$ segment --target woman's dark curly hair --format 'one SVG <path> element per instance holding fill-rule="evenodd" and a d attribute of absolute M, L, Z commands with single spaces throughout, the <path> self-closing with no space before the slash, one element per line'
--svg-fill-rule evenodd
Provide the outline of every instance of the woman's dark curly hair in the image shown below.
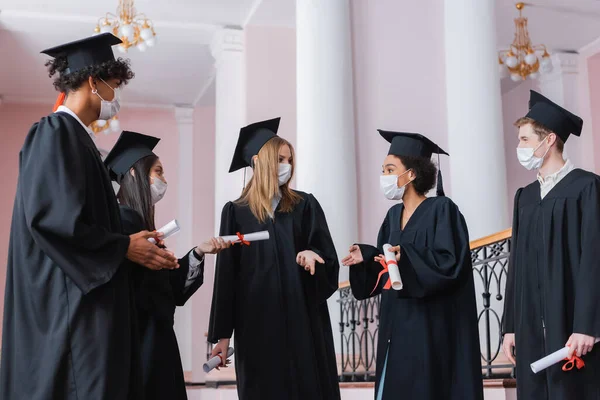
<path fill-rule="evenodd" d="M 423 195 L 433 188 L 436 182 L 437 167 L 434 164 L 430 159 L 419 157 L 399 156 L 399 158 L 407 170 L 412 169 L 416 176 L 415 180 L 412 183 L 415 190 L 418 194 Z"/>
<path fill-rule="evenodd" d="M 87 67 L 72 73 L 65 74 L 68 65 L 66 56 L 60 56 L 52 60 L 47 61 L 45 65 L 48 68 L 49 76 L 53 78 L 58 72 L 59 76 L 54 79 L 54 86 L 59 92 L 66 93 L 79 89 L 84 82 L 91 76 L 95 79 L 101 79 L 105 81 L 111 79 L 116 79 L 120 80 L 122 85 L 127 84 L 129 80 L 133 79 L 134 75 L 130 67 L 130 61 L 121 58 L 111 61 L 107 61 L 101 64 Z"/>

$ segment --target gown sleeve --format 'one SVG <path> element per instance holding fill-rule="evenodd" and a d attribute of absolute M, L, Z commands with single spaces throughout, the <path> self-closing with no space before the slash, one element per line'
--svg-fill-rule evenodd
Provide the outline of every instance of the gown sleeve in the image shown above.
<path fill-rule="evenodd" d="M 322 207 L 313 195 L 309 195 L 307 199 L 307 205 L 303 219 L 303 227 L 308 234 L 308 248 L 305 250 L 311 250 L 321 257 L 325 261 L 325 265 L 317 263 L 315 267 L 315 275 L 305 274 L 305 278 L 309 281 L 307 287 L 311 288 L 311 281 L 314 281 L 314 293 L 312 294 L 318 303 L 325 302 L 332 294 L 336 292 L 339 286 L 339 262 L 335 248 Z"/>
<path fill-rule="evenodd" d="M 410 243 L 400 243 L 401 255 L 398 266 L 404 285 L 403 290 L 399 291 L 399 297 L 405 297 L 422 298 L 435 295 L 443 291 L 448 290 L 464 281 L 464 274 L 472 274 L 472 268 L 468 232 L 465 221 L 457 206 L 448 199 L 437 206 L 434 223 L 435 227 L 433 239 L 428 246 Z"/>
<path fill-rule="evenodd" d="M 212 343 L 217 343 L 220 339 L 231 338 L 234 329 L 235 295 L 235 287 L 240 255 L 240 246 L 233 246 L 217 255 L 213 294 L 209 324 L 208 341 Z M 234 205 L 230 202 L 225 205 L 221 217 L 220 236 L 231 235 L 235 234 L 236 230 L 235 225 Z"/>
<path fill-rule="evenodd" d="M 69 132 L 70 128 L 59 118 L 48 117 L 41 120 L 31 131 L 20 153 L 19 189 L 22 195 L 25 218 L 30 232 L 36 243 L 49 258 L 85 293 L 111 280 L 125 258 L 130 240 L 128 236 L 118 233 L 110 232 L 103 227 L 91 224 L 87 221 L 85 213 L 86 193 L 86 185 L 94 185 L 94 177 L 90 177 L 86 170 L 86 152 L 81 142 Z"/>
<path fill-rule="evenodd" d="M 383 276 L 376 288 L 378 277 L 383 268 L 380 263 L 374 261 L 375 257 L 383 253 L 383 246 L 389 237 L 389 230 L 388 219 L 387 215 L 380 228 L 377 241 L 378 247 L 365 244 L 357 244 L 360 248 L 363 258 L 363 263 L 357 264 L 350 267 L 350 282 L 352 291 L 355 298 L 359 300 L 363 300 L 380 294 L 387 279 Z"/>
<path fill-rule="evenodd" d="M 170 282 L 176 306 L 183 306 L 187 301 L 202 285 L 204 281 L 204 270 L 205 262 L 203 259 L 197 267 L 198 269 L 198 274 L 194 280 L 189 286 L 185 287 L 188 277 L 190 256 L 194 257 L 191 253 L 193 249 L 182 258 L 178 260 L 180 268 L 175 270 L 170 270 Z"/>
<path fill-rule="evenodd" d="M 578 333 L 600 338 L 600 292 L 597 287 L 600 280 L 600 191 L 600 178 L 596 178 L 581 194 L 580 203 L 580 209 L 582 225 L 581 230 L 581 252 L 579 268 L 575 276 L 575 293 L 574 310 L 573 333 Z"/>
<path fill-rule="evenodd" d="M 519 199 L 522 189 L 518 189 L 515 195 L 513 211 L 512 236 L 506 283 L 505 290 L 504 308 L 502 326 L 502 334 L 511 333 L 515 332 L 514 322 L 515 302 L 516 271 L 515 258 L 517 251 L 517 244 L 519 205 Z"/>

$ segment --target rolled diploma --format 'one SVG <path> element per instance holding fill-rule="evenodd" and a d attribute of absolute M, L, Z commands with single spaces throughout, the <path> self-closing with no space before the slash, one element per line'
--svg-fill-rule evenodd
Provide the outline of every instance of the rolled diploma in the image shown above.
<path fill-rule="evenodd" d="M 157 231 L 163 233 L 164 236 L 162 238 L 163 240 L 176 233 L 180 231 L 180 227 L 176 219 L 175 219 L 170 222 Z M 147 239 L 152 243 L 156 243 L 156 241 L 152 238 Z"/>
<path fill-rule="evenodd" d="M 219 356 L 215 356 L 209 360 L 203 365 L 203 369 L 205 373 L 209 372 L 213 369 L 221 365 L 222 360 Z M 234 353 L 234 349 L 230 346 L 228 349 L 227 355 L 227 359 L 231 357 Z"/>
<path fill-rule="evenodd" d="M 388 269 L 389 278 L 391 283 L 392 288 L 395 290 L 400 290 L 403 288 L 403 284 L 401 278 L 398 267 L 395 253 L 389 250 L 392 246 L 390 244 L 386 244 L 383 246 L 384 254 L 385 258 Z"/>
<path fill-rule="evenodd" d="M 554 352 L 539 360 L 534 362 L 530 365 L 533 372 L 537 373 L 551 366 L 564 360 L 568 357 L 569 347 L 566 347 Z M 596 343 L 600 342 L 600 338 L 596 338 L 595 344 Z"/>
<path fill-rule="evenodd" d="M 270 238 L 269 233 L 268 231 L 261 231 L 259 232 L 251 233 L 243 235 L 244 239 L 245 240 L 249 242 L 265 240 L 267 240 Z M 221 238 L 226 242 L 239 243 L 240 241 L 239 237 L 236 235 L 231 235 L 227 236 L 222 236 Z"/>

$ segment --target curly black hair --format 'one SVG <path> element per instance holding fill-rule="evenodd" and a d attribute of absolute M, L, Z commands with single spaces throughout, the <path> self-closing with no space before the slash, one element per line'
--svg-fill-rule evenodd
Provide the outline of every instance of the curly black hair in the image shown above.
<path fill-rule="evenodd" d="M 95 79 L 99 78 L 103 80 L 116 79 L 120 80 L 122 85 L 127 84 L 129 80 L 133 79 L 135 75 L 131 69 L 129 60 L 118 58 L 117 60 L 107 61 L 98 65 L 90 66 L 72 73 L 65 74 L 68 65 L 66 56 L 60 56 L 52 60 L 47 61 L 45 65 L 48 69 L 49 76 L 53 78 L 58 72 L 59 76 L 54 79 L 54 86 L 59 92 L 66 93 L 79 89 L 84 82 L 91 76 Z"/>
<path fill-rule="evenodd" d="M 412 169 L 416 176 L 415 180 L 412 183 L 415 190 L 418 194 L 423 195 L 425 194 L 435 186 L 436 180 L 437 168 L 431 160 L 426 158 L 419 157 L 399 156 L 400 160 L 407 170 Z"/>

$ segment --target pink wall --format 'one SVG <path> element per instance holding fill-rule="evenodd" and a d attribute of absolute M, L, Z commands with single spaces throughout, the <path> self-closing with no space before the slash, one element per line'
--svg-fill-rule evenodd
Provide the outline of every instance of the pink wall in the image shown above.
<path fill-rule="evenodd" d="M 397 0 L 385 0 L 373 1 L 353 0 L 352 5 L 356 133 L 359 219 L 359 236 L 356 240 L 371 243 L 375 242 L 378 230 L 387 211 L 393 204 L 384 198 L 379 189 L 379 177 L 382 163 L 390 146 L 377 133 L 376 128 L 422 133 L 447 150 L 444 49 L 444 36 L 443 3 L 438 0 L 424 0 L 411 3 L 411 11 L 407 12 L 405 3 Z M 442 168 L 447 193 L 450 188 L 448 161 L 442 157 Z"/>
<path fill-rule="evenodd" d="M 594 154 L 600 154 L 600 53 L 588 58 L 587 62 L 589 82 L 589 88 L 592 123 L 593 132 L 588 133 L 593 135 L 593 142 Z"/>
<path fill-rule="evenodd" d="M 503 122 L 506 166 L 507 172 L 507 202 L 509 214 L 511 217 L 510 223 L 512 224 L 512 214 L 515 194 L 518 189 L 532 183 L 536 178 L 536 172 L 527 170 L 521 166 L 517 159 L 515 150 L 518 145 L 518 129 L 514 126 L 514 122 L 519 118 L 524 116 L 528 110 L 529 93 L 530 89 L 538 90 L 533 81 L 527 80 L 514 87 L 502 95 Z"/>
<path fill-rule="evenodd" d="M 246 30 L 247 99 L 247 119 L 248 123 L 280 116 L 282 118 L 278 134 L 295 145 L 297 125 L 296 120 L 296 43 L 295 28 L 250 26 Z"/>
<path fill-rule="evenodd" d="M 32 124 L 48 113 L 52 106 L 36 105 L 5 104 L 0 107 L 0 120 L 1 124 L 0 139 L 0 168 L 2 172 L 3 189 L 0 194 L 0 224 L 3 228 L 0 232 L 0 318 L 2 317 L 4 308 L 4 297 L 8 250 L 12 213 L 17 181 L 19 152 L 26 136 Z M 0 323 L 0 335 L 3 328 Z"/>

